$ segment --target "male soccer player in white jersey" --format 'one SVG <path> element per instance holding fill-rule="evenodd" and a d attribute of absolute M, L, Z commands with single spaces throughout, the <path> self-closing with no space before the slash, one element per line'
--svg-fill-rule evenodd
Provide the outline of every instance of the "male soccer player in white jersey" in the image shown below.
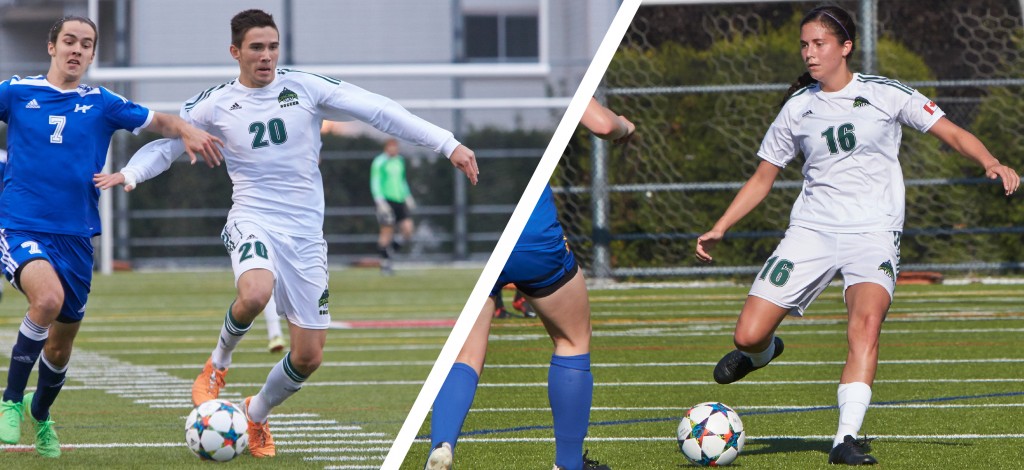
<path fill-rule="evenodd" d="M 288 319 L 291 335 L 291 350 L 270 372 L 261 392 L 244 400 L 244 410 L 249 421 L 250 451 L 255 457 L 269 457 L 276 454 L 267 421 L 270 411 L 297 391 L 320 364 L 329 323 L 326 248 L 322 233 L 324 202 L 323 183 L 318 164 L 321 143 L 319 131 L 323 120 L 361 119 L 384 132 L 443 153 L 475 184 L 478 172 L 473 152 L 458 142 L 452 134 L 413 115 L 393 101 L 338 80 L 299 71 L 275 68 L 279 54 L 279 33 L 271 15 L 259 10 L 246 10 L 231 19 L 232 43 L 229 50 L 239 64 L 239 78 L 204 91 L 184 104 L 181 117 L 223 139 L 226 165 L 233 184 L 233 205 L 221 237 L 231 257 L 238 294 L 227 312 L 217 345 L 193 387 L 191 396 L 196 404 L 217 397 L 224 384 L 232 352 L 273 293 L 279 313 Z M 126 190 L 166 169 L 182 149 L 177 140 L 160 140 L 141 149 L 120 173 L 96 176 L 97 187 L 106 188 L 123 183 Z"/>
<path fill-rule="evenodd" d="M 176 116 L 153 112 L 107 90 L 81 84 L 81 79 L 96 54 L 97 29 L 89 19 L 71 16 L 57 21 L 50 30 L 47 48 L 52 60 L 47 74 L 26 78 L 14 77 L 0 84 L 0 120 L 8 124 L 8 162 L 3 172 L 3 191 L 0 195 L 0 259 L 4 276 L 27 297 L 29 306 L 13 348 L 0 410 L 0 441 L 14 445 L 20 438 L 20 422 L 29 414 L 36 429 L 36 452 L 45 457 L 60 457 L 61 450 L 49 411 L 64 383 L 73 343 L 83 318 L 92 275 L 93 253 L 91 238 L 101 231 L 97 205 L 99 192 L 92 184 L 93 175 L 103 167 L 111 136 L 117 129 L 155 131 L 169 137 L 182 137 L 189 153 L 200 152 L 210 165 L 219 161 L 218 140 L 192 127 Z M 25 395 L 26 383 L 37 358 L 40 363 L 36 392 Z"/>
<path fill-rule="evenodd" d="M 807 70 L 789 90 L 784 106 L 769 129 L 757 154 L 763 160 L 712 229 L 698 238 L 695 256 L 701 261 L 711 262 L 710 250 L 724 237 L 725 232 L 765 199 L 780 170 L 803 153 L 803 189 L 795 202 L 786 235 L 755 279 L 733 333 L 736 348 L 721 359 L 712 373 L 718 384 L 735 383 L 783 353 L 784 343 L 774 333 L 787 314 L 801 315 L 839 272 L 844 278 L 844 298 L 848 313 L 848 354 L 837 392 L 839 423 L 828 459 L 830 464 L 861 465 L 877 464 L 865 440 L 857 438 L 870 401 L 878 363 L 880 331 L 894 294 L 900 259 L 899 244 L 904 222 L 904 180 L 898 159 L 903 125 L 931 134 L 983 168 L 987 177 L 1001 180 L 1006 196 L 1016 191 L 1021 181 L 1016 171 L 997 160 L 977 137 L 950 121 L 932 101 L 898 81 L 852 72 L 847 61 L 854 49 L 856 28 L 851 15 L 840 7 L 828 5 L 812 9 L 801 22 L 799 48 Z"/>

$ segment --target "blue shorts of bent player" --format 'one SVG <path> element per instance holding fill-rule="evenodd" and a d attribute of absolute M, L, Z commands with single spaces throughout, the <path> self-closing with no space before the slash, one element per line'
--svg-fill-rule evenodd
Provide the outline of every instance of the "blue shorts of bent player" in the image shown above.
<path fill-rule="evenodd" d="M 64 290 L 64 302 L 57 320 L 63 323 L 75 323 L 83 319 L 90 289 L 93 270 L 93 246 L 90 238 L 78 236 L 13 230 L 0 228 L 0 256 L 4 276 L 18 289 L 21 271 L 24 266 L 35 260 L 47 260 L 56 272 Z"/>
<path fill-rule="evenodd" d="M 538 250 L 528 251 L 513 251 L 510 256 L 491 292 L 491 296 L 498 295 L 502 287 L 509 283 L 515 284 L 518 289 L 529 297 L 540 298 L 548 296 L 570 281 L 576 274 L 579 268 L 578 264 L 566 241 L 562 240 Z"/>

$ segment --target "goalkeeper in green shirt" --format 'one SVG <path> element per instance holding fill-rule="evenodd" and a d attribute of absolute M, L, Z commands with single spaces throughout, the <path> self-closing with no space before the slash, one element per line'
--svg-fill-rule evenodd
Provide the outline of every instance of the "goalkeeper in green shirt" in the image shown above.
<path fill-rule="evenodd" d="M 391 253 L 401 249 L 402 243 L 411 240 L 413 229 L 413 221 L 409 216 L 411 211 L 415 209 L 415 202 L 412 196 L 406 178 L 404 158 L 398 154 L 398 142 L 394 139 L 390 139 L 385 142 L 383 153 L 374 158 L 371 168 L 370 183 L 372 195 L 375 201 L 377 218 L 380 225 L 378 247 L 381 258 L 380 265 L 382 275 L 392 275 Z M 401 232 L 401 243 L 395 235 L 396 224 Z"/>

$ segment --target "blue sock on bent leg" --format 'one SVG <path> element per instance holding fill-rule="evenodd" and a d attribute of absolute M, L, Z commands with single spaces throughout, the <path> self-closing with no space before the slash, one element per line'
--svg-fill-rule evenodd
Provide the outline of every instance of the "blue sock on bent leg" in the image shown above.
<path fill-rule="evenodd" d="M 569 470 L 578 470 L 583 468 L 583 443 L 587 433 L 593 394 L 594 381 L 590 368 L 590 354 L 571 356 L 552 355 L 548 378 L 548 394 L 552 412 L 556 445 L 555 464 Z"/>
<path fill-rule="evenodd" d="M 29 319 L 26 315 L 19 330 L 17 340 L 13 348 L 8 372 L 7 383 L 2 400 L 7 401 L 21 402 L 23 398 L 25 389 L 30 375 L 36 361 L 40 355 L 48 335 L 48 329 L 37 325 Z"/>
<path fill-rule="evenodd" d="M 37 384 L 37 388 L 31 406 L 31 411 L 32 417 L 38 421 L 44 421 L 48 419 L 50 415 L 50 409 L 64 385 L 68 368 L 68 364 L 59 369 L 46 360 L 45 355 L 41 355 L 39 362 L 39 376 Z"/>
<path fill-rule="evenodd" d="M 435 400 L 431 417 L 431 449 L 443 442 L 451 443 L 453 450 L 465 419 L 474 399 L 479 377 L 474 369 L 467 364 L 457 362 L 453 366 L 448 375 Z"/>

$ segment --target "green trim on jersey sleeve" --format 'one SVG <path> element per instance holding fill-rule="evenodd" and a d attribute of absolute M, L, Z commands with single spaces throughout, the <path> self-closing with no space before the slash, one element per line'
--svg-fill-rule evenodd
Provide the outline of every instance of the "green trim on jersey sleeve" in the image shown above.
<path fill-rule="evenodd" d="M 282 68 L 277 70 L 279 74 L 290 73 L 298 73 L 310 75 L 320 78 L 332 84 L 337 85 L 342 81 L 321 75 L 315 73 L 307 72 L 301 70 Z"/>
<path fill-rule="evenodd" d="M 882 77 L 861 75 L 858 79 L 859 82 L 866 83 L 876 83 L 893 87 L 907 94 L 912 95 L 914 91 L 911 87 L 907 86 L 896 80 L 889 79 Z"/>
<path fill-rule="evenodd" d="M 199 103 L 209 97 L 212 93 L 225 87 L 234 81 L 215 86 L 210 88 L 202 92 L 192 101 L 186 102 L 185 107 L 185 111 L 190 111 Z"/>

